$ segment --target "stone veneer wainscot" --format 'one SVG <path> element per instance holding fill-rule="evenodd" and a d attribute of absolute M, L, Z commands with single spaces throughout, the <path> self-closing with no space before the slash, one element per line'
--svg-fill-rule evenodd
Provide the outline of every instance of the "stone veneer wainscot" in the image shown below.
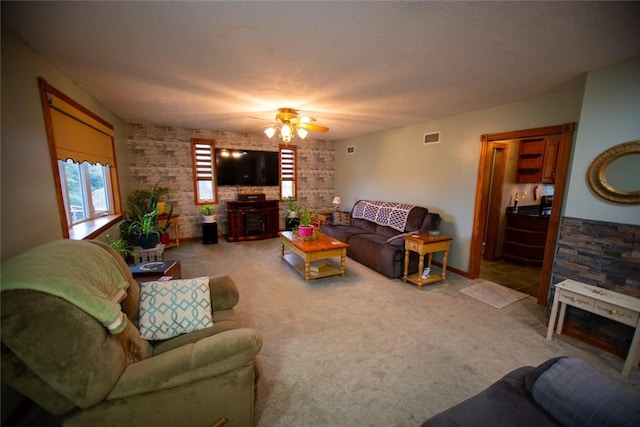
<path fill-rule="evenodd" d="M 640 297 L 640 226 L 582 219 L 577 218 L 563 217 L 561 223 L 557 250 L 552 273 L 552 284 L 554 285 L 565 279 L 571 279 L 633 296 Z M 564 326 L 594 338 L 614 348 L 618 354 L 625 354 L 630 346 L 633 333 L 633 328 L 587 312 L 569 307 Z M 549 296 L 549 308 L 553 300 L 553 286 Z"/>
<path fill-rule="evenodd" d="M 180 213 L 180 233 L 182 239 L 197 238 L 201 236 L 201 217 L 198 206 L 194 204 L 190 142 L 192 138 L 215 139 L 217 148 L 276 151 L 281 140 L 277 138 L 269 139 L 261 133 L 250 134 L 166 126 L 144 123 L 129 123 L 127 127 L 127 136 L 132 190 L 147 188 L 160 181 L 161 185 L 171 189 L 170 202 L 174 204 L 176 211 Z M 292 144 L 297 146 L 298 172 L 298 204 L 316 208 L 330 207 L 334 196 L 333 184 L 334 170 L 334 141 L 314 140 L 311 135 L 304 140 L 295 139 Z M 220 234 L 227 234 L 226 200 L 236 200 L 237 192 L 236 187 L 220 187 L 218 191 L 219 203 L 218 226 Z M 267 199 L 278 199 L 278 187 L 263 187 Z M 284 228 L 285 207 L 281 205 L 281 228 Z"/>

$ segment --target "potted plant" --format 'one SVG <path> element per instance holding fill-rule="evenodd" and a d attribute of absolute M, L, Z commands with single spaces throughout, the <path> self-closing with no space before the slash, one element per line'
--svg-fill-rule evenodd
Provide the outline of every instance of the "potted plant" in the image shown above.
<path fill-rule="evenodd" d="M 298 216 L 297 212 L 298 208 L 291 197 L 288 197 L 283 199 L 284 204 L 285 203 L 287 211 L 287 217 L 290 218 L 297 218 Z"/>
<path fill-rule="evenodd" d="M 301 237 L 308 237 L 312 236 L 313 232 L 313 228 L 311 224 L 315 216 L 315 212 L 314 210 L 302 207 L 298 207 L 298 213 L 299 224 L 298 230 Z"/>
<path fill-rule="evenodd" d="M 150 212 L 144 212 L 138 206 L 133 205 L 132 207 L 135 212 L 133 218 L 126 220 L 126 232 L 130 235 L 134 237 L 137 245 L 144 249 L 154 248 L 160 242 L 160 236 L 162 236 L 168 227 L 168 223 L 161 227 L 158 222 L 158 214 L 156 209 Z"/>
<path fill-rule="evenodd" d="M 206 223 L 212 223 L 216 222 L 216 210 L 217 212 L 216 206 L 209 205 L 205 205 L 201 207 L 200 206 L 200 211 L 203 216 L 203 222 Z"/>
<path fill-rule="evenodd" d="M 128 200 L 130 206 L 137 206 L 142 211 L 146 213 L 155 210 L 157 210 L 158 215 L 164 212 L 166 205 L 166 201 L 164 200 L 170 191 L 168 187 L 161 187 L 158 182 L 152 188 L 142 189 L 133 191 Z"/>
<path fill-rule="evenodd" d="M 285 218 L 285 230 L 295 230 L 299 226 L 298 211 L 298 206 L 294 202 L 294 200 L 290 197 L 281 199 L 286 204 L 287 215 Z"/>
<path fill-rule="evenodd" d="M 128 242 L 120 236 L 115 239 L 111 239 L 110 235 L 107 234 L 105 237 L 105 242 L 114 249 L 122 256 L 126 262 L 129 256 L 134 255 Z"/>

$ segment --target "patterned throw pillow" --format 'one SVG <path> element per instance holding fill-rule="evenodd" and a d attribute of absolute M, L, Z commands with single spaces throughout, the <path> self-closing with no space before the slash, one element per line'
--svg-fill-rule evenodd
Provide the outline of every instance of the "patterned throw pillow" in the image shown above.
<path fill-rule="evenodd" d="M 211 302 L 208 276 L 190 279 L 148 282 L 141 284 L 140 303 L 140 334 L 142 338 L 149 340 L 161 340 L 213 326 L 211 307 Z"/>
<path fill-rule="evenodd" d="M 334 212 L 333 213 L 333 224 L 336 225 L 349 225 L 350 223 L 350 216 L 349 212 L 344 212 L 336 211 Z"/>

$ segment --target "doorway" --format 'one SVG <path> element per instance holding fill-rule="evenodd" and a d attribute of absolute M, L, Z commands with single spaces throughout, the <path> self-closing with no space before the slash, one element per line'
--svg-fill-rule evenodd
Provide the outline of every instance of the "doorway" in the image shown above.
<path fill-rule="evenodd" d="M 485 180 L 488 193 L 488 203 L 482 243 L 482 256 L 480 270 L 480 278 L 484 279 L 529 295 L 538 298 L 541 273 L 541 267 L 522 265 L 502 257 L 503 243 L 505 236 L 505 205 L 511 206 L 510 192 L 505 196 L 506 180 L 513 181 L 515 174 L 514 153 L 517 153 L 519 141 L 510 141 L 488 142 L 488 157 L 483 174 L 488 178 Z"/>
<path fill-rule="evenodd" d="M 555 173 L 555 184 L 554 207 L 549 218 L 549 225 L 544 250 L 544 256 L 540 272 L 538 294 L 538 304 L 547 305 L 548 291 L 551 278 L 555 248 L 558 234 L 570 152 L 573 138 L 574 122 L 561 125 L 499 133 L 482 135 L 481 142 L 481 151 L 475 204 L 469 266 L 469 278 L 480 278 L 481 267 L 487 248 L 486 237 L 488 221 L 496 208 L 491 206 L 497 190 L 495 180 L 497 175 L 493 167 L 496 161 L 500 159 L 500 147 L 497 143 L 500 141 L 561 135 L 558 145 Z"/>

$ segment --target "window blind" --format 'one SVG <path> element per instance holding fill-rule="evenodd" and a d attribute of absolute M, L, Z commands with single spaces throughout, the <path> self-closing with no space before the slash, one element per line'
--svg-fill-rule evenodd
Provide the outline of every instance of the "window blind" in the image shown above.
<path fill-rule="evenodd" d="M 280 177 L 281 181 L 295 181 L 295 161 L 296 161 L 294 149 L 290 148 L 280 148 L 280 155 L 281 156 L 280 163 L 280 171 L 281 175 Z"/>
<path fill-rule="evenodd" d="M 196 142 L 194 145 L 194 157 L 195 179 L 198 181 L 214 181 L 214 148 L 213 144 L 209 143 Z"/>
<path fill-rule="evenodd" d="M 93 164 L 109 165 L 115 168 L 115 153 L 113 141 L 114 131 L 112 126 L 47 85 L 44 89 L 46 94 L 56 158 L 63 161 L 70 159 L 78 163 L 86 162 Z"/>

